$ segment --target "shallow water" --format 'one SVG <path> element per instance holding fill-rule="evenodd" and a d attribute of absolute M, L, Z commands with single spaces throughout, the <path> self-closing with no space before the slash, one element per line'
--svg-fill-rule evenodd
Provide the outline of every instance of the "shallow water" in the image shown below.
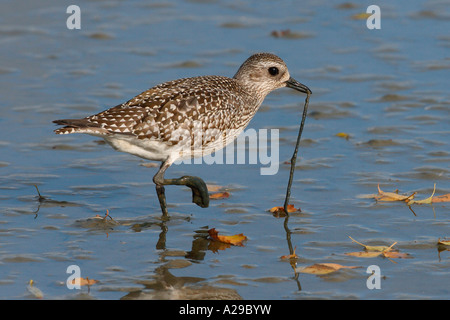
<path fill-rule="evenodd" d="M 378 183 L 383 191 L 417 192 L 416 199 L 428 198 L 436 182 L 436 195 L 450 193 L 449 115 L 450 19 L 449 1 L 409 1 L 407 6 L 381 1 L 381 30 L 366 29 L 366 20 L 356 18 L 372 3 L 359 1 L 348 5 L 318 1 L 272 3 L 209 1 L 180 1 L 145 4 L 133 1 L 78 1 L 82 17 L 80 30 L 66 29 L 68 1 L 9 1 L 2 5 L 0 17 L 0 256 L 0 299 L 36 299 L 25 288 L 31 278 L 47 299 L 238 299 L 347 299 L 449 299 L 450 252 L 437 244 L 438 238 L 449 237 L 449 203 L 409 206 L 399 202 L 379 202 L 361 195 L 376 194 Z M 163 81 L 195 75 L 216 74 L 232 76 L 248 55 L 262 50 L 276 53 L 287 62 L 292 76 L 313 90 L 290 201 L 303 212 L 292 214 L 288 220 L 272 215 L 268 209 L 283 204 L 291 159 L 305 97 L 286 88 L 270 94 L 248 128 L 280 129 L 279 170 L 276 175 L 260 175 L 260 164 L 182 165 L 170 167 L 167 176 L 198 175 L 210 184 L 222 185 L 231 197 L 212 201 L 209 208 L 201 209 L 190 202 L 190 190 L 174 186 L 166 188 L 171 220 L 162 221 L 152 179 L 157 169 L 132 156 L 118 153 L 94 137 L 81 135 L 55 136 L 53 119 L 84 117 L 118 104 Z M 363 249 L 347 236 L 365 244 L 391 246 L 409 255 L 409 259 L 360 258 L 344 255 Z M 213 227 L 223 235 L 244 234 L 249 238 L 243 246 L 215 247 L 206 232 Z M 294 271 L 318 262 L 362 267 L 319 276 Z M 66 285 L 68 266 L 78 265 L 83 278 L 99 280 L 96 284 L 71 290 Z M 366 268 L 376 264 L 381 270 L 381 289 L 368 290 Z M 280 259 L 296 246 L 297 261 Z M 349 140 L 335 135 L 340 132 L 349 133 Z M 99 219 L 108 211 L 111 218 Z"/>

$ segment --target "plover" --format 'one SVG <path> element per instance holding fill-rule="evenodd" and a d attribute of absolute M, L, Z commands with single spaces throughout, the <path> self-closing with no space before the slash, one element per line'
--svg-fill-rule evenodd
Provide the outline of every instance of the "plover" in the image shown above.
<path fill-rule="evenodd" d="M 192 188 L 193 202 L 202 207 L 209 207 L 209 196 L 205 182 L 200 177 L 186 176 L 175 179 L 164 179 L 165 171 L 177 160 L 207 155 L 224 147 L 231 142 L 244 130 L 259 108 L 267 94 L 278 88 L 288 87 L 310 95 L 311 90 L 291 77 L 284 61 L 276 55 L 269 53 L 258 53 L 249 57 L 240 67 L 233 78 L 221 76 L 203 76 L 179 79 L 163 83 L 153 87 L 126 102 L 94 115 L 81 119 L 70 119 L 56 120 L 52 122 L 65 126 L 55 130 L 55 134 L 85 133 L 102 138 L 116 150 L 132 154 L 145 159 L 163 162 L 153 179 L 163 215 L 168 215 L 164 185 L 184 185 Z"/>

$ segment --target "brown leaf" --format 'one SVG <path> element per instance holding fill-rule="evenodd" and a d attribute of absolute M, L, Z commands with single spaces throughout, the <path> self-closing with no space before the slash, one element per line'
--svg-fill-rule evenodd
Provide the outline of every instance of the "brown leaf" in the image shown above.
<path fill-rule="evenodd" d="M 450 193 L 447 194 L 438 196 L 434 197 L 433 197 L 432 201 L 433 203 L 442 202 L 450 202 Z"/>
<path fill-rule="evenodd" d="M 210 199 L 225 199 L 230 197 L 230 193 L 228 192 L 218 192 L 216 193 L 210 194 Z"/>
<path fill-rule="evenodd" d="M 450 240 L 441 240 L 439 237 L 438 241 L 438 245 L 450 246 Z"/>
<path fill-rule="evenodd" d="M 371 246 L 365 245 L 355 240 L 349 236 L 349 237 L 352 241 L 364 246 L 364 247 L 366 251 L 358 252 L 345 253 L 346 255 L 351 256 L 359 257 L 368 258 L 376 257 L 382 255 L 387 258 L 410 258 L 409 254 L 405 253 L 401 253 L 397 251 L 392 251 L 392 247 L 398 242 L 394 242 L 390 247 L 384 246 Z"/>
<path fill-rule="evenodd" d="M 73 279 L 71 283 L 75 285 L 76 285 L 78 282 L 80 286 L 84 286 L 87 285 L 89 286 L 94 284 L 98 282 L 97 280 L 87 278 L 78 277 L 80 278 L 77 278 Z"/>
<path fill-rule="evenodd" d="M 272 213 L 285 213 L 284 208 L 285 207 L 279 206 L 274 206 L 276 207 L 272 207 L 269 211 Z M 288 212 L 288 213 L 299 212 L 301 212 L 301 209 L 299 208 L 295 208 L 294 205 L 290 204 L 287 206 Z"/>
<path fill-rule="evenodd" d="M 297 247 L 294 247 L 293 252 L 292 254 L 286 255 L 281 256 L 280 259 L 297 259 L 298 257 L 295 252 L 296 248 Z"/>
<path fill-rule="evenodd" d="M 372 251 L 361 251 L 359 252 L 355 252 L 345 253 L 345 255 L 359 257 L 365 258 L 369 258 L 376 257 L 382 254 L 382 252 Z"/>
<path fill-rule="evenodd" d="M 403 253 L 396 251 L 388 251 L 381 254 L 387 258 L 410 258 L 410 255 L 407 253 Z"/>

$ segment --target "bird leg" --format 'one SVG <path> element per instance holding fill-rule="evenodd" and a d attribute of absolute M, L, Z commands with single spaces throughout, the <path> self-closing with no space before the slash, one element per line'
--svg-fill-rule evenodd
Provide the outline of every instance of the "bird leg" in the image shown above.
<path fill-rule="evenodd" d="M 160 205 L 161 209 L 164 217 L 168 215 L 166 200 L 165 193 L 165 189 L 163 185 L 158 185 L 157 183 L 156 188 L 157 195 L 160 203 Z"/>
<path fill-rule="evenodd" d="M 156 190 L 162 211 L 164 215 L 168 215 L 166 200 L 165 195 L 165 190 L 164 185 L 184 185 L 189 187 L 192 191 L 192 202 L 203 208 L 209 207 L 209 196 L 206 184 L 201 178 L 193 176 L 184 176 L 180 178 L 174 179 L 165 179 L 164 176 L 165 172 L 170 166 L 172 162 L 164 161 L 159 170 L 153 178 L 153 180 L 156 185 Z"/>

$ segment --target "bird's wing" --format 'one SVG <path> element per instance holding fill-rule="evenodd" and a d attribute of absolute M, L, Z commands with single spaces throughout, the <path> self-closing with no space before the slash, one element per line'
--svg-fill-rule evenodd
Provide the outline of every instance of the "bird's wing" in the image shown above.
<path fill-rule="evenodd" d="M 175 142 L 180 139 L 180 131 L 184 134 L 192 133 L 193 129 L 203 131 L 213 127 L 218 129 L 222 129 L 237 119 L 235 114 L 239 108 L 232 108 L 233 102 L 238 105 L 240 101 L 234 101 L 228 86 L 233 85 L 233 80 L 228 78 L 212 76 L 208 77 L 185 78 L 163 83 L 141 93 L 127 102 L 83 119 L 67 119 L 53 121 L 66 127 L 55 130 L 56 133 L 73 133 L 77 132 L 101 134 L 122 134 L 133 135 L 140 139 L 152 139 Z M 211 90 L 205 90 L 205 83 L 209 86 Z"/>

